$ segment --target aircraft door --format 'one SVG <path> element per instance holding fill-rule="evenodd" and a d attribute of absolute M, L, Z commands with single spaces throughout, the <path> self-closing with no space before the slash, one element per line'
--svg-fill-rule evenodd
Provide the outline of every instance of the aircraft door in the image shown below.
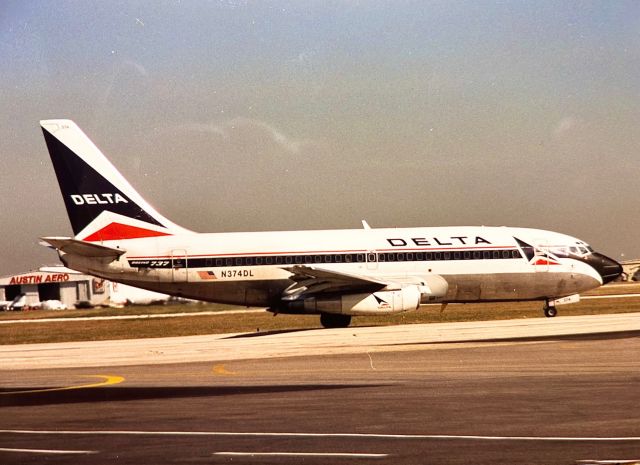
<path fill-rule="evenodd" d="M 548 247 L 544 245 L 539 245 L 534 248 L 535 252 L 534 264 L 534 268 L 536 272 L 545 272 L 549 271 L 549 262 Z M 536 244 L 545 244 L 544 240 L 542 241 L 537 241 Z"/>
<path fill-rule="evenodd" d="M 186 250 L 181 249 L 171 251 L 171 258 L 172 276 L 173 282 L 188 282 L 188 263 L 187 259 Z"/>

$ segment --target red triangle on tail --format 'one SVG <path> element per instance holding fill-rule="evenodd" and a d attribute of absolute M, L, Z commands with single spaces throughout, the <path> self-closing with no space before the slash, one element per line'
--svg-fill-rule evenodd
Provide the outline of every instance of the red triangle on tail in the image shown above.
<path fill-rule="evenodd" d="M 154 237 L 172 235 L 167 233 L 123 224 L 114 222 L 82 239 L 86 241 L 100 241 L 115 240 L 128 239 Z"/>

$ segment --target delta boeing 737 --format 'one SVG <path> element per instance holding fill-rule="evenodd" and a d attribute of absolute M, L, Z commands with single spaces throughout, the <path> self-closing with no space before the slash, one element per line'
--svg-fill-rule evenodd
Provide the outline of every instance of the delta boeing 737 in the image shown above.
<path fill-rule="evenodd" d="M 206 301 L 265 308 L 272 313 L 319 315 L 324 327 L 347 327 L 352 316 L 386 314 L 418 309 L 420 304 L 461 302 L 541 301 L 547 317 L 556 316 L 556 303 L 616 279 L 623 271 L 617 262 L 595 251 L 586 243 L 574 237 L 544 230 L 507 227 L 434 227 L 395 229 L 370 228 L 342 230 L 217 233 L 197 233 L 176 225 L 156 211 L 129 183 L 73 121 L 60 119 L 40 121 L 73 231 L 74 237 L 46 237 L 42 239 L 57 250 L 62 262 L 69 268 L 110 280 L 171 295 Z"/>

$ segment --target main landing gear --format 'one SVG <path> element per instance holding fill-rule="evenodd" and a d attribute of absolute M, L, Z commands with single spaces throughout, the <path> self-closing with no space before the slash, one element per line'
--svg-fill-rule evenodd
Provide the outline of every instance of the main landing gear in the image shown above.
<path fill-rule="evenodd" d="M 545 316 L 550 318 L 551 317 L 555 317 L 557 314 L 557 310 L 554 303 L 552 301 L 546 300 L 543 308 Z"/>
<path fill-rule="evenodd" d="M 322 313 L 320 316 L 320 322 L 324 328 L 344 328 L 348 327 L 351 321 L 351 315 L 336 314 Z"/>

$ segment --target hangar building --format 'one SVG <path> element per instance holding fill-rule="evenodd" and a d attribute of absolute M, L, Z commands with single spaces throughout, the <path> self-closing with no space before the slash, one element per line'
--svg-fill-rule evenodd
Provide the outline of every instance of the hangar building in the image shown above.
<path fill-rule="evenodd" d="M 104 303 L 109 297 L 105 280 L 98 278 L 78 273 L 62 267 L 53 267 L 0 278 L 0 301 L 11 301 L 20 294 L 26 294 L 26 306 L 38 305 L 41 301 L 52 300 L 58 300 L 70 307 L 74 306 L 78 302 L 84 301 L 96 305 Z"/>
<path fill-rule="evenodd" d="M 147 303 L 168 299 L 168 295 L 143 290 L 120 284 L 113 283 L 104 279 L 80 273 L 61 266 L 43 267 L 38 270 L 4 277 L 0 277 L 0 301 L 11 301 L 21 294 L 26 294 L 26 306 L 35 306 L 44 301 L 51 300 L 58 300 L 70 308 L 74 307 L 79 302 L 88 302 L 93 306 L 101 305 L 122 304 L 126 302 Z"/>

